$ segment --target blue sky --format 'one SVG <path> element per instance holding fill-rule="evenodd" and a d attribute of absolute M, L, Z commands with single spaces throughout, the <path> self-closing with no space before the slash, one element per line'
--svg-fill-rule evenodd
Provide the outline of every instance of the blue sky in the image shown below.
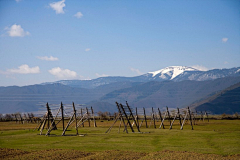
<path fill-rule="evenodd" d="M 0 86 L 20 85 L 19 86 L 55 81 L 63 79 L 93 79 L 102 76 L 135 76 L 149 72 L 159 70 L 166 67 L 179 65 L 186 66 L 192 66 L 204 70 L 216 68 L 231 68 L 240 66 L 240 1 L 236 0 L 197 0 L 193 1 L 185 0 L 176 1 L 156 0 L 129 1 L 125 0 L 119 1 L 104 1 L 100 0 L 92 1 L 62 0 L 64 1 L 52 0 L 2 0 L 0 3 Z"/>

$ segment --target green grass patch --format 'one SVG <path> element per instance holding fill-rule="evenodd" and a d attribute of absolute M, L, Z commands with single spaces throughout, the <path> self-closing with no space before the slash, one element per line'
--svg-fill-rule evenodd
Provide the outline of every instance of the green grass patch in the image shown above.
<path fill-rule="evenodd" d="M 114 126 L 111 132 L 107 134 L 105 132 L 113 122 L 111 121 L 101 122 L 97 122 L 98 127 L 86 127 L 79 128 L 79 133 L 85 136 L 71 136 L 77 133 L 72 126 L 66 133 L 66 136 L 60 136 L 62 132 L 59 126 L 59 130 L 52 131 L 50 136 L 38 135 L 40 132 L 36 130 L 33 131 L 37 124 L 14 124 L 14 122 L 0 122 L 0 148 L 19 149 L 22 151 L 31 152 L 37 152 L 43 150 L 57 149 L 62 150 L 74 150 L 81 151 L 85 153 L 99 153 L 109 151 L 114 151 L 118 152 L 120 151 L 128 153 L 128 151 L 144 154 L 148 158 L 152 157 L 152 158 L 156 157 L 157 152 L 174 151 L 181 154 L 187 151 L 188 152 L 203 154 L 213 154 L 223 156 L 227 156 L 240 154 L 240 120 L 213 120 L 209 122 L 197 122 L 192 131 L 189 123 L 185 125 L 183 130 L 180 130 L 180 126 L 176 123 L 174 125 L 172 130 L 168 130 L 170 124 L 166 121 L 165 128 L 167 129 L 158 129 L 160 122 L 157 123 L 157 129 L 152 128 L 144 128 L 142 125 L 141 132 L 147 132 L 145 133 L 132 133 L 126 134 L 121 127 L 120 133 L 118 133 L 118 125 Z M 48 132 L 45 129 L 43 133 Z M 173 154 L 170 152 L 167 155 Z"/>

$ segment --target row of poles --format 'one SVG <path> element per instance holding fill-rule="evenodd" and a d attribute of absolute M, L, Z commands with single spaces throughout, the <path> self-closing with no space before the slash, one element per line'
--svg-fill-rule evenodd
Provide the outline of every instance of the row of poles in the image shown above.
<path fill-rule="evenodd" d="M 162 114 L 159 108 L 158 109 L 158 113 L 154 112 L 153 106 L 152 108 L 151 121 L 149 125 L 148 127 L 148 125 L 146 113 L 145 108 L 143 108 L 143 114 L 141 117 L 138 113 L 137 107 L 136 109 L 135 116 L 133 110 L 126 101 L 126 105 L 116 102 L 116 105 L 118 109 L 118 114 L 115 119 L 113 125 L 109 127 L 106 133 L 109 133 L 117 121 L 120 120 L 120 123 L 118 132 L 120 132 L 120 129 L 122 122 L 124 126 L 124 132 L 125 130 L 127 134 L 128 132 L 127 128 L 129 125 L 129 127 L 134 134 L 134 131 L 133 126 L 135 125 L 137 128 L 138 132 L 140 132 L 140 128 L 145 121 L 146 128 L 150 127 L 153 121 L 153 124 L 154 128 L 158 128 L 156 126 L 156 121 L 160 121 L 161 122 L 159 128 L 160 130 L 161 128 L 165 129 L 164 122 L 167 118 L 169 120 L 170 124 L 169 130 L 170 129 L 171 130 L 173 126 L 175 120 L 179 119 L 180 129 L 182 130 L 184 125 L 187 119 L 190 123 L 192 131 L 193 129 L 193 125 L 197 124 L 196 123 L 196 120 L 197 112 L 195 113 L 190 111 L 189 107 L 183 111 L 185 111 L 184 116 L 181 113 L 179 108 L 177 108 L 177 111 L 174 116 L 171 116 L 168 107 L 166 107 L 166 111 L 163 117 Z M 204 117 L 202 111 L 199 120 L 204 120 Z M 205 110 L 205 114 L 208 120 L 209 121 L 207 112 Z M 130 120 L 131 121 L 133 122 L 131 124 Z"/>
<path fill-rule="evenodd" d="M 78 116 L 76 108 L 74 102 L 72 104 L 73 112 L 71 116 L 69 117 L 65 117 L 65 113 L 63 104 L 61 101 L 61 104 L 54 118 L 53 115 L 48 103 L 46 105 L 47 111 L 39 125 L 34 129 L 38 128 L 38 132 L 40 129 L 40 135 L 44 134 L 43 133 L 43 131 L 47 123 L 47 133 L 44 135 L 50 135 L 51 131 L 53 130 L 57 130 L 57 126 L 61 121 L 62 123 L 62 127 L 63 133 L 62 131 L 62 136 L 64 136 L 69 126 L 75 122 L 76 135 L 78 135 L 78 127 L 84 127 L 84 122 L 88 121 L 89 126 L 90 128 L 90 119 L 92 118 L 94 122 L 94 127 L 97 127 L 93 109 L 91 106 L 91 113 L 89 113 L 87 106 L 84 114 L 84 109 L 81 108 L 81 111 L 80 116 Z M 65 122 L 66 118 L 69 119 L 67 124 L 65 127 Z M 57 119 L 59 114 L 60 114 L 60 116 L 57 123 Z"/>

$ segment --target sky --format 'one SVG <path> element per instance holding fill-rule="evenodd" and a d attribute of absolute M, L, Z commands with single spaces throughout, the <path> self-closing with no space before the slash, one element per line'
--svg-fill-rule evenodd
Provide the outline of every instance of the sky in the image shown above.
<path fill-rule="evenodd" d="M 162 69 L 169 66 L 185 66 L 194 67 L 201 70 L 208 70 L 218 68 L 231 68 L 240 66 L 240 0 L 181 0 L 177 1 L 169 0 L 143 0 L 139 1 L 135 0 L 130 1 L 126 0 L 90 0 L 37 0 L 0 0 L 0 86 L 11 86 L 13 85 L 22 86 L 62 80 L 81 79 L 79 80 L 92 79 L 105 76 L 122 76 L 131 77 Z"/>

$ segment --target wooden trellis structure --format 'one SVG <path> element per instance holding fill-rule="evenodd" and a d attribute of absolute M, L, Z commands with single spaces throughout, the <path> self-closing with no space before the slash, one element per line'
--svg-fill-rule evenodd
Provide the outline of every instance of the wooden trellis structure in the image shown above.
<path fill-rule="evenodd" d="M 110 132 L 114 125 L 118 120 L 120 120 L 119 131 L 117 132 L 120 132 L 121 123 L 123 122 L 124 126 L 124 132 L 125 130 L 127 134 L 128 132 L 128 126 L 132 132 L 133 133 L 137 133 L 134 130 L 132 123 L 131 125 L 131 120 L 136 126 L 139 134 L 140 130 L 139 123 L 138 124 L 137 119 L 136 117 L 138 116 L 134 117 L 133 113 L 132 108 L 131 109 L 127 102 L 126 101 L 126 106 L 121 104 L 121 103 L 116 102 L 116 105 L 118 109 L 118 113 L 119 112 L 117 116 L 114 121 L 113 125 L 109 127 L 109 129 L 104 133 L 110 133 Z"/>
<path fill-rule="evenodd" d="M 84 126 L 84 122 L 88 121 L 89 126 L 90 128 L 90 124 L 91 118 L 92 118 L 94 122 L 94 127 L 97 127 L 94 114 L 93 108 L 91 106 L 91 113 L 89 113 L 88 108 L 84 109 L 81 108 L 81 112 L 79 117 L 74 102 L 72 104 L 73 112 L 69 114 L 71 115 L 69 117 L 65 117 L 66 113 L 64 109 L 63 103 L 61 101 L 61 104 L 54 118 L 53 115 L 48 103 L 46 105 L 47 111 L 42 120 L 38 128 L 39 131 L 40 129 L 40 135 L 42 135 L 42 133 L 47 123 L 47 133 L 45 134 L 46 136 L 50 135 L 51 131 L 57 129 L 57 125 L 61 122 L 62 122 L 62 129 L 63 131 L 61 135 L 64 136 L 67 130 L 74 121 L 76 131 L 76 135 L 78 135 L 78 127 L 82 126 L 83 128 Z M 68 118 L 69 119 L 67 124 L 65 127 L 65 122 Z M 84 113 L 83 115 L 83 111 L 87 111 Z M 59 114 L 61 116 L 58 118 Z M 57 123 L 55 122 L 58 121 Z"/>
<path fill-rule="evenodd" d="M 181 115 L 178 107 L 177 109 L 177 113 L 176 113 L 172 122 L 169 129 L 172 129 L 173 124 L 176 119 L 179 119 L 179 123 L 181 127 L 182 123 L 181 120 Z"/>

